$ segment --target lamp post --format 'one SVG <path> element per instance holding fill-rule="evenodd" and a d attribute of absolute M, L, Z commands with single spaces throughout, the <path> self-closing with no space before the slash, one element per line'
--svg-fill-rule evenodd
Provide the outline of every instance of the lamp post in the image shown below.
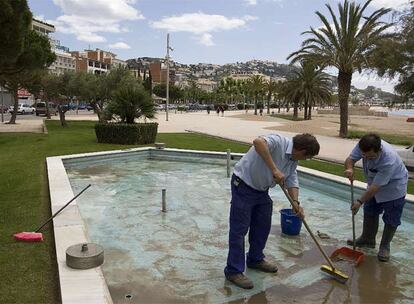
<path fill-rule="evenodd" d="M 1 121 L 3 124 L 4 120 L 4 103 L 3 88 L 4 87 L 0 86 L 1 102 Z"/>
<path fill-rule="evenodd" d="M 169 62 L 170 58 L 169 53 L 170 50 L 173 51 L 173 49 L 169 44 L 169 33 L 167 33 L 167 48 L 166 63 L 167 67 L 166 84 L 166 121 L 168 121 L 169 100 Z"/>

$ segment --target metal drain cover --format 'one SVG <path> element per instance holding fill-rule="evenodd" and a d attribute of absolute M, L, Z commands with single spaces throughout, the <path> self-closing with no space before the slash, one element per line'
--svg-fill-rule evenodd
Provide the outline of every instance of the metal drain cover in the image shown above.
<path fill-rule="evenodd" d="M 97 267 L 103 264 L 104 260 L 104 252 L 103 247 L 97 244 L 91 243 L 82 243 L 80 244 L 73 245 L 67 248 L 66 253 L 66 262 L 67 266 L 72 268 L 79 269 L 88 269 L 92 268 Z"/>

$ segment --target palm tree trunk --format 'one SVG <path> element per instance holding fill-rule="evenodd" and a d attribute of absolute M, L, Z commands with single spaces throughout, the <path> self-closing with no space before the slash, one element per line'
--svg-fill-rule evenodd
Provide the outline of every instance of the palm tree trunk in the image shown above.
<path fill-rule="evenodd" d="M 294 110 L 293 115 L 294 118 L 298 118 L 298 102 L 294 102 L 294 108 L 293 106 Z"/>
<path fill-rule="evenodd" d="M 308 101 L 305 97 L 304 106 L 304 120 L 307 120 L 308 118 Z"/>
<path fill-rule="evenodd" d="M 257 115 L 257 105 L 258 97 L 256 93 L 255 97 L 254 106 L 254 115 Z"/>
<path fill-rule="evenodd" d="M 312 103 L 310 103 L 308 113 L 308 120 L 311 120 L 312 119 L 311 115 L 312 111 Z"/>
<path fill-rule="evenodd" d="M 268 95 L 267 106 L 267 114 L 270 114 L 270 108 L 271 94 Z"/>
<path fill-rule="evenodd" d="M 338 76 L 338 97 L 340 109 L 340 124 L 339 137 L 346 137 L 348 133 L 348 101 L 350 90 L 352 79 L 352 72 L 347 72 L 339 71 Z"/>

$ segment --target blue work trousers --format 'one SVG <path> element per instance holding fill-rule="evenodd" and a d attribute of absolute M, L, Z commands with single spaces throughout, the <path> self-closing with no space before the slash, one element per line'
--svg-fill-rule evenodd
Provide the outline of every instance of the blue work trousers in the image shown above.
<path fill-rule="evenodd" d="M 246 260 L 245 257 L 245 236 L 249 231 L 249 242 L 250 246 L 247 256 L 247 265 L 256 264 L 264 259 L 263 251 L 265 247 L 271 227 L 271 223 L 273 203 L 267 191 L 258 191 L 245 184 L 238 176 L 232 175 L 231 184 L 232 197 L 229 222 L 230 226 L 229 235 L 229 249 L 226 268 L 224 270 L 225 274 L 229 275 L 244 272 Z"/>

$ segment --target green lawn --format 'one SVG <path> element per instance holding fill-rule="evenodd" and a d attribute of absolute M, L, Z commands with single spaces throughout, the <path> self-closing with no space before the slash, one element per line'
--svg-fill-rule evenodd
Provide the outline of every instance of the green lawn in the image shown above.
<path fill-rule="evenodd" d="M 381 133 L 377 134 L 384 140 L 391 144 L 407 146 L 414 144 L 414 138 L 412 137 L 402 136 L 391 134 Z M 350 130 L 347 137 L 352 139 L 356 138 L 360 138 L 369 132 Z"/>
<path fill-rule="evenodd" d="M 0 303 L 59 303 L 59 291 L 53 233 L 50 227 L 44 232 L 45 242 L 39 243 L 18 243 L 11 238 L 14 233 L 24 231 L 31 231 L 51 215 L 45 164 L 45 157 L 52 156 L 88 152 L 130 148 L 131 146 L 100 144 L 96 142 L 93 128 L 94 122 L 68 122 L 69 127 L 65 129 L 60 127 L 58 121 L 47 121 L 48 134 L 14 134 L 0 133 L 0 266 Z M 225 151 L 230 148 L 234 152 L 246 152 L 250 146 L 195 134 L 178 134 L 159 134 L 158 141 L 167 143 L 167 147 L 202 150 Z M 313 160 L 300 163 L 301 165 L 331 173 L 341 175 L 343 170 L 342 166 Z M 410 193 L 414 193 L 414 183 L 410 182 Z"/>

